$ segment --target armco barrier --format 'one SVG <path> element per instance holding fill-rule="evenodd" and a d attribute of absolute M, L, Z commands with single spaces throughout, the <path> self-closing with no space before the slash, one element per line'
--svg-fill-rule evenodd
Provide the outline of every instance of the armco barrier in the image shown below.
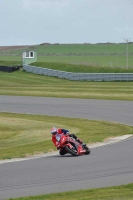
<path fill-rule="evenodd" d="M 57 77 L 63 79 L 73 80 L 78 81 L 133 81 L 133 73 L 78 73 L 66 72 L 57 70 L 47 69 L 49 68 L 44 68 L 33 66 L 27 65 L 23 65 L 23 68 L 25 71 L 37 74 L 39 74 L 47 76 Z"/>

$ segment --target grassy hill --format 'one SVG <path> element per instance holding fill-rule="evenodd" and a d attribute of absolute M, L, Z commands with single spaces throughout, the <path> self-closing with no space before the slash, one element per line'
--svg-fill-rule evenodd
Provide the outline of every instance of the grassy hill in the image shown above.
<path fill-rule="evenodd" d="M 116 67 L 126 67 L 126 45 L 125 43 L 119 44 L 112 44 L 108 43 L 104 44 L 45 44 L 45 43 L 41 45 L 27 46 L 13 47 L 8 48 L 8 49 L 3 47 L 3 50 L 4 51 L 0 50 L 0 60 L 7 61 L 17 61 L 19 65 L 20 64 L 22 63 L 22 52 L 25 50 L 33 50 L 37 52 L 38 56 L 38 62 L 61 63 L 65 63 L 88 66 L 109 67 L 113 68 Z M 133 43 L 129 43 L 128 46 L 128 53 L 129 51 L 128 61 L 129 67 L 133 67 Z"/>
<path fill-rule="evenodd" d="M 20 53 L 25 49 L 32 49 L 36 51 L 37 51 L 38 54 L 67 54 L 71 53 L 74 54 L 78 53 L 84 54 L 88 53 L 97 54 L 114 54 L 114 53 L 118 54 L 122 54 L 126 52 L 126 45 L 125 43 L 119 44 L 113 43 L 115 44 L 106 43 L 104 44 L 45 44 L 41 45 L 25 46 L 14 46 L 6 48 L 2 50 L 2 48 L 0 48 L 0 52 L 7 52 L 8 49 L 8 53 Z M 129 53 L 133 53 L 133 44 L 131 43 L 128 44 L 129 49 Z"/>

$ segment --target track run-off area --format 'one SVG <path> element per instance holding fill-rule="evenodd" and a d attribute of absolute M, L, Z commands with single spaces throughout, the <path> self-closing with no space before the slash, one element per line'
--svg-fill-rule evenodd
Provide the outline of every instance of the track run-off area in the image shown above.
<path fill-rule="evenodd" d="M 35 159 L 25 160 L 21 162 L 12 162 L 0 164 L 0 199 L 28 196 L 51 193 L 75 190 L 91 188 L 97 188 L 133 183 L 133 137 L 120 142 L 91 149 L 91 155 L 75 157 L 68 155 L 62 157 L 59 155 L 54 155 Z M 8 96 L 0 95 L 0 112 L 35 114 L 54 116 L 61 116 L 79 118 L 83 118 L 93 120 L 101 120 L 127 124 L 133 126 L 133 101 L 103 100 L 59 98 L 30 97 L 16 96 Z"/>

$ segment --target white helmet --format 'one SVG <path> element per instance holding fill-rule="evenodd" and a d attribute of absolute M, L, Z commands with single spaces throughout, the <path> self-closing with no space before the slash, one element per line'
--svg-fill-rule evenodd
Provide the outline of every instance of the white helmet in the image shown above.
<path fill-rule="evenodd" d="M 56 127 L 52 127 L 51 130 L 51 134 L 54 135 L 58 132 L 58 129 Z"/>

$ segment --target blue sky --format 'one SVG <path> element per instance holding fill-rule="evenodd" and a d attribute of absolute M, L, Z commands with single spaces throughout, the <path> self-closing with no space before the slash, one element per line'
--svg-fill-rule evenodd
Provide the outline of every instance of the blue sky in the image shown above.
<path fill-rule="evenodd" d="M 24 45 L 46 43 L 44 42 L 53 43 L 95 43 L 114 42 L 118 43 L 120 42 L 124 42 L 124 39 L 130 39 L 130 41 L 133 41 L 133 0 L 66 0 L 0 0 L 0 46 L 15 45 Z"/>

